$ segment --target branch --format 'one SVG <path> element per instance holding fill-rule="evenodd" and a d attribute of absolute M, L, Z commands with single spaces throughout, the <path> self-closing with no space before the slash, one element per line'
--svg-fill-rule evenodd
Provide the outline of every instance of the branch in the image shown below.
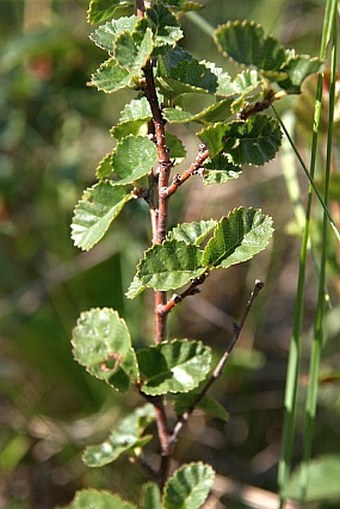
<path fill-rule="evenodd" d="M 234 334 L 231 343 L 225 351 L 217 365 L 212 375 L 201 392 L 196 398 L 190 407 L 178 419 L 175 425 L 172 433 L 170 439 L 171 444 L 175 443 L 182 428 L 189 418 L 193 411 L 203 398 L 216 380 L 221 376 L 224 367 L 234 347 L 238 340 L 254 300 L 264 286 L 263 282 L 259 280 L 256 280 L 245 309 L 239 325 L 234 321 L 233 326 Z"/>
<path fill-rule="evenodd" d="M 188 169 L 184 171 L 182 175 L 176 174 L 172 182 L 169 186 L 164 186 L 161 190 L 160 195 L 163 197 L 169 197 L 176 192 L 179 187 L 187 180 L 192 176 L 198 173 L 200 168 L 204 162 L 209 156 L 209 150 L 204 146 L 206 145 L 201 145 L 197 156 L 195 160 Z"/>
<path fill-rule="evenodd" d="M 210 274 L 208 271 L 202 275 L 198 277 L 191 280 L 191 285 L 184 291 L 180 294 L 175 294 L 170 298 L 166 304 L 161 306 L 158 310 L 160 314 L 164 316 L 168 314 L 176 305 L 183 301 L 183 299 L 189 296 L 194 295 L 200 292 L 199 286 L 203 284 L 203 283 Z"/>
<path fill-rule="evenodd" d="M 137 16 L 138 18 L 142 18 L 144 16 L 145 8 L 144 0 L 136 0 L 136 10 Z"/>

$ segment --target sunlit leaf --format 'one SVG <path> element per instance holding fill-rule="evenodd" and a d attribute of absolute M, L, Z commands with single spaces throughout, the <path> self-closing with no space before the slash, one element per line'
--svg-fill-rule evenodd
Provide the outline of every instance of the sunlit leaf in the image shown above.
<path fill-rule="evenodd" d="M 204 171 L 203 178 L 203 185 L 223 184 L 231 180 L 238 178 L 242 171 L 236 172 L 233 170 L 229 171 L 225 171 L 211 170 L 213 171 L 206 170 L 208 171 Z"/>
<path fill-rule="evenodd" d="M 320 456 L 310 460 L 309 465 L 308 474 L 306 471 L 307 465 L 298 466 L 292 475 L 284 492 L 285 496 L 295 500 L 300 500 L 306 503 L 311 502 L 331 500 L 340 500 L 340 485 L 339 481 L 340 461 L 340 454 L 329 454 Z M 301 492 L 304 478 L 308 478 L 307 490 L 304 499 Z"/>
<path fill-rule="evenodd" d="M 119 65 L 128 70 L 131 77 L 131 79 L 142 74 L 142 69 L 150 57 L 153 49 L 153 39 L 151 30 L 147 27 L 144 33 L 142 26 L 141 28 L 138 23 L 135 32 L 126 32 L 122 33 L 116 38 L 114 54 Z"/>
<path fill-rule="evenodd" d="M 143 285 L 143 283 L 138 275 L 135 275 L 128 289 L 125 294 L 127 298 L 132 299 L 133 299 L 139 295 L 145 290 L 146 286 Z"/>
<path fill-rule="evenodd" d="M 157 395 L 169 393 L 187 392 L 198 386 L 201 381 L 204 380 L 210 369 L 211 357 L 211 353 L 210 348 L 197 341 L 187 340 L 174 340 L 170 342 L 164 342 L 146 349 L 138 350 L 137 357 L 142 379 L 141 389 L 145 394 L 152 395 Z"/>
<path fill-rule="evenodd" d="M 223 150 L 224 146 L 224 141 L 225 133 L 227 128 L 227 124 L 219 122 L 205 128 L 198 132 L 197 134 L 203 142 L 209 149 L 210 157 L 213 158 Z"/>
<path fill-rule="evenodd" d="M 112 164 L 115 174 L 120 178 L 115 184 L 121 185 L 131 183 L 139 179 L 148 173 L 157 161 L 157 149 L 154 143 L 146 136 L 135 136 L 131 135 L 124 138 L 118 143 L 115 151 L 112 157 Z"/>
<path fill-rule="evenodd" d="M 237 122 L 229 124 L 225 132 L 224 151 L 230 154 L 235 165 L 247 164 L 256 165 L 262 165 L 274 158 L 281 144 L 282 134 L 277 120 L 266 115 L 256 115 L 251 117 L 245 122 Z"/>
<path fill-rule="evenodd" d="M 160 291 L 165 291 L 178 288 L 188 283 L 191 279 L 203 274 L 205 270 L 201 263 L 202 252 L 196 245 L 189 245 L 182 241 L 170 240 L 154 246 L 146 251 L 143 258 L 140 262 L 137 269 L 137 275 L 145 287 L 153 288 Z"/>
<path fill-rule="evenodd" d="M 284 89 L 289 93 L 300 93 L 302 84 L 307 77 L 319 71 L 321 65 L 321 61 L 317 58 L 312 58 L 308 55 L 295 55 L 294 52 L 292 56 L 282 70 L 287 74 L 287 78 L 279 80 L 278 81 L 279 86 Z"/>
<path fill-rule="evenodd" d="M 131 73 L 126 69 L 119 65 L 116 59 L 112 57 L 101 65 L 97 70 L 91 77 L 92 83 L 101 91 L 107 93 L 111 93 L 126 87 L 130 85 L 131 81 Z"/>
<path fill-rule="evenodd" d="M 184 223 L 180 224 L 171 230 L 168 235 L 168 240 L 183 241 L 188 244 L 194 244 L 199 245 L 204 239 L 212 230 L 216 225 L 217 221 L 212 219 L 210 220 L 202 220 L 198 222 Z"/>
<path fill-rule="evenodd" d="M 130 380 L 135 383 L 139 378 L 139 373 L 134 350 L 131 345 L 131 340 L 128 328 L 124 320 L 120 318 L 117 312 L 108 308 L 92 309 L 81 314 L 73 331 L 72 343 L 74 357 L 79 363 L 86 368 L 88 372 L 97 378 L 103 380 L 116 389 L 120 391 L 125 391 L 129 388 Z"/>
<path fill-rule="evenodd" d="M 121 16 L 130 12 L 135 6 L 134 0 L 90 0 L 87 19 L 89 23 L 93 24 L 97 24 L 110 18 Z"/>
<path fill-rule="evenodd" d="M 145 444 L 145 437 L 143 434 L 145 429 L 155 418 L 154 408 L 152 404 L 148 404 L 136 409 L 118 423 L 111 432 L 105 441 L 100 444 L 86 447 L 83 454 L 83 460 L 87 466 L 94 467 L 100 467 L 113 462 L 123 454 L 132 452 L 135 448 L 140 447 L 141 443 Z M 149 440 L 153 437 L 149 435 L 146 438 Z"/>
<path fill-rule="evenodd" d="M 161 497 L 160 490 L 157 484 L 153 482 L 149 482 L 142 485 L 142 489 L 141 506 L 140 504 L 141 509 L 161 509 Z"/>
<path fill-rule="evenodd" d="M 205 501 L 214 482 L 215 473 L 211 466 L 198 462 L 185 465 L 178 469 L 167 482 L 165 488 L 163 500 L 164 509 L 199 509 Z"/>
<path fill-rule="evenodd" d="M 265 35 L 262 27 L 254 22 L 244 21 L 230 21 L 216 28 L 214 35 L 214 39 L 220 51 L 226 56 L 231 58 L 241 64 L 252 65 L 262 70 L 267 70 L 274 71 L 279 70 L 286 59 L 285 49 L 274 37 Z"/>
<path fill-rule="evenodd" d="M 132 32 L 136 25 L 138 18 L 134 15 L 128 17 L 122 17 L 118 19 L 114 19 L 100 26 L 89 36 L 92 41 L 99 47 L 109 52 L 112 52 L 114 48 L 116 38 L 122 33 L 127 31 Z"/>
<path fill-rule="evenodd" d="M 112 161 L 113 153 L 111 152 L 106 155 L 99 163 L 96 169 L 96 177 L 100 180 L 104 179 L 108 177 L 112 174 L 113 170 Z"/>
<path fill-rule="evenodd" d="M 177 19 L 165 5 L 161 2 L 157 2 L 150 8 L 146 10 L 146 19 L 154 35 L 154 43 L 156 48 L 164 46 L 174 46 L 178 40 L 179 40 L 184 36 Z"/>
<path fill-rule="evenodd" d="M 133 198 L 132 194 L 122 187 L 116 187 L 109 181 L 104 180 L 96 184 L 91 188 L 85 190 L 81 199 L 75 207 L 74 214 L 71 226 L 71 236 L 76 246 L 84 250 L 89 250 L 102 238 L 108 229 L 112 221 L 116 218 L 123 208 L 126 203 Z"/>
<path fill-rule="evenodd" d="M 193 58 L 190 54 L 179 48 L 177 48 L 164 54 L 159 60 L 159 65 L 158 69 L 157 80 L 160 86 L 162 93 L 168 97 L 173 98 L 186 93 L 215 93 L 218 85 L 216 76 L 207 66 Z"/>
<path fill-rule="evenodd" d="M 231 212 L 228 216 L 221 219 L 215 229 L 213 237 L 210 239 L 205 248 L 202 260 L 203 265 L 216 268 L 226 268 L 235 264 L 244 262 L 250 259 L 256 254 L 264 249 L 267 245 L 272 235 L 272 219 L 268 216 L 264 215 L 260 210 L 251 208 L 245 209 L 241 207 Z"/>
<path fill-rule="evenodd" d="M 152 116 L 148 101 L 145 97 L 138 99 L 134 99 L 129 103 L 125 106 L 121 113 L 119 121 L 110 131 L 113 136 L 118 140 L 129 135 L 129 134 L 138 135 L 142 126 L 145 126 Z"/>
<path fill-rule="evenodd" d="M 93 489 L 85 489 L 83 490 L 77 491 L 74 499 L 72 503 L 59 509 L 138 509 L 135 505 L 131 503 L 123 501 L 118 495 L 111 494 L 110 492 L 102 490 L 98 491 Z"/>
<path fill-rule="evenodd" d="M 255 115 L 245 121 L 235 121 L 227 124 L 217 123 L 200 131 L 198 135 L 209 149 L 212 158 L 222 151 L 228 154 L 235 165 L 249 164 L 256 165 L 262 165 L 270 160 L 274 158 L 281 144 L 282 134 L 277 120 L 266 115 Z"/>

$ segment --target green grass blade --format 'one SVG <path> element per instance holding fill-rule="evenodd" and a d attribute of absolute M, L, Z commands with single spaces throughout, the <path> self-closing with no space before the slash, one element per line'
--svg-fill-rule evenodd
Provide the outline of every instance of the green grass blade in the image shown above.
<path fill-rule="evenodd" d="M 293 328 L 288 363 L 284 404 L 285 408 L 282 445 L 278 473 L 278 481 L 280 492 L 280 508 L 284 507 L 285 503 L 284 490 L 289 477 L 294 443 L 296 406 L 300 361 L 301 335 L 303 320 L 303 311 L 305 276 L 311 214 L 313 190 L 322 204 L 326 205 L 313 181 L 315 170 L 319 128 L 320 126 L 323 77 L 320 71 L 318 78 L 315 105 L 311 147 L 310 170 L 308 170 L 287 130 L 280 119 L 279 120 L 289 142 L 305 172 L 309 181 L 309 185 L 304 229 L 300 251 L 300 259 L 297 289 L 294 314 Z M 320 58 L 325 61 L 330 34 L 330 20 L 334 18 L 337 3 L 333 0 L 328 0 L 325 11 L 322 38 L 320 50 Z M 325 219 L 330 222 L 338 240 L 340 240 L 339 232 L 329 213 L 327 206 L 323 206 Z"/>
<path fill-rule="evenodd" d="M 328 244 L 328 217 L 324 211 L 322 230 L 322 241 L 319 283 L 318 297 L 310 364 L 309 373 L 309 380 L 306 403 L 305 414 L 305 425 L 303 461 L 307 468 L 304 469 L 305 475 L 303 476 L 301 488 L 303 500 L 307 490 L 309 470 L 308 465 L 311 457 L 314 426 L 317 404 L 317 399 L 324 330 L 325 304 L 325 291 L 326 269 Z M 325 171 L 325 177 L 324 200 L 327 206 L 332 162 L 332 149 L 336 78 L 337 45 L 336 12 L 334 8 L 331 56 L 331 72 L 330 77 L 329 110 L 327 141 L 327 147 Z"/>

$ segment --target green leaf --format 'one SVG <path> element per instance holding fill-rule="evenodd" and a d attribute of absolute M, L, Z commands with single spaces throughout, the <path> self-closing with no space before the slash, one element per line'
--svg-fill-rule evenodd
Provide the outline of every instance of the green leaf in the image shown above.
<path fill-rule="evenodd" d="M 215 229 L 213 237 L 209 241 L 205 248 L 202 259 L 202 264 L 207 267 L 222 268 L 226 268 L 232 265 L 244 262 L 250 259 L 256 254 L 264 249 L 272 235 L 272 219 L 264 214 L 259 210 L 251 208 L 247 209 L 241 207 L 232 211 L 228 216 L 221 219 Z"/>
<path fill-rule="evenodd" d="M 223 123 L 218 123 L 207 127 L 198 132 L 197 134 L 203 142 L 209 149 L 210 157 L 213 158 L 220 152 L 224 149 L 224 140 L 225 134 L 227 127 L 227 125 Z"/>
<path fill-rule="evenodd" d="M 135 384 L 139 379 L 139 373 L 134 350 L 131 346 L 131 340 L 128 328 L 124 320 L 120 318 L 117 312 L 108 308 L 101 309 L 92 309 L 81 314 L 73 331 L 72 343 L 74 357 L 79 363 L 86 368 L 88 372 L 97 378 L 103 380 L 116 389 L 120 391 L 126 391 L 129 387 L 130 381 Z"/>
<path fill-rule="evenodd" d="M 106 440 L 100 444 L 86 447 L 83 454 L 83 460 L 88 467 L 100 467 L 113 462 L 124 453 L 130 453 L 141 445 L 141 441 L 145 442 L 144 438 L 151 439 L 152 436 L 143 437 L 144 430 L 155 418 L 154 408 L 152 404 L 148 404 L 135 410 L 129 415 L 120 421 L 120 422 L 111 432 Z"/>
<path fill-rule="evenodd" d="M 233 100 L 231 99 L 225 99 L 219 101 L 196 114 L 194 114 L 184 111 L 178 107 L 174 108 L 169 107 L 164 109 L 164 118 L 170 123 L 179 123 L 198 122 L 204 124 L 208 124 L 212 122 L 224 121 L 231 116 L 231 107 Z"/>
<path fill-rule="evenodd" d="M 114 54 L 110 59 L 103 63 L 91 77 L 91 83 L 100 90 L 106 93 L 111 93 L 125 87 L 134 87 L 142 75 L 142 69 L 145 64 L 151 55 L 153 48 L 152 32 L 148 27 L 144 30 L 142 24 L 143 20 L 139 20 L 136 25 L 136 29 L 132 32 L 126 31 L 118 34 L 115 39 Z"/>
<path fill-rule="evenodd" d="M 112 157 L 112 162 L 114 173 L 121 179 L 113 184 L 115 185 L 119 185 L 132 183 L 147 174 L 157 161 L 157 149 L 155 144 L 146 136 L 136 136 L 130 135 L 124 138 L 118 143 L 115 151 Z"/>
<path fill-rule="evenodd" d="M 198 10 L 202 9 L 205 6 L 195 1 L 179 0 L 166 0 L 164 3 L 172 9 L 177 10 L 183 11 Z"/>
<path fill-rule="evenodd" d="M 277 80 L 280 87 L 287 91 L 288 93 L 293 94 L 297 94 L 301 92 L 301 86 L 305 79 L 312 74 L 318 72 L 321 66 L 321 61 L 317 58 L 312 58 L 308 55 L 296 55 L 291 52 L 292 56 L 289 60 L 287 65 L 284 66 L 282 70 L 287 74 L 287 78 Z"/>
<path fill-rule="evenodd" d="M 195 390 L 189 393 L 181 394 L 176 397 L 174 408 L 177 416 L 181 416 L 185 412 L 191 408 L 194 403 L 195 405 L 195 407 L 200 409 L 209 415 L 224 421 L 229 421 L 229 414 L 221 404 L 217 401 L 209 396 L 205 396 L 200 400 L 198 404 L 195 404 L 198 395 L 200 392 L 200 388 Z"/>
<path fill-rule="evenodd" d="M 114 495 L 107 491 L 102 490 L 98 491 L 93 489 L 86 489 L 77 491 L 74 499 L 72 503 L 59 509 L 128 509 L 138 509 L 135 505 L 131 503 L 123 501 L 118 495 Z"/>
<path fill-rule="evenodd" d="M 228 154 L 224 154 L 222 153 L 211 159 L 204 164 L 204 168 L 213 172 L 220 172 L 225 173 L 228 179 L 233 179 L 238 178 L 242 170 L 240 166 L 235 166 L 230 160 Z"/>
<path fill-rule="evenodd" d="M 185 339 L 181 340 L 176 339 L 170 342 L 164 342 L 158 345 L 137 351 L 137 357 L 142 379 L 141 389 L 145 394 L 152 395 L 158 395 L 170 393 L 188 392 L 198 386 L 201 381 L 204 380 L 209 371 L 211 362 L 211 349 L 199 341 L 190 341 Z"/>
<path fill-rule="evenodd" d="M 132 299 L 133 299 L 142 293 L 146 288 L 138 275 L 135 275 L 128 289 L 125 294 L 127 298 Z"/>
<path fill-rule="evenodd" d="M 134 0 L 90 0 L 87 19 L 89 23 L 93 24 L 97 24 L 110 18 L 121 16 L 127 13 L 132 10 L 135 5 Z"/>
<path fill-rule="evenodd" d="M 209 220 L 202 220 L 198 222 L 184 223 L 180 224 L 169 232 L 167 239 L 169 240 L 184 241 L 187 245 L 194 244 L 198 245 L 201 243 L 217 224 L 216 220 L 211 219 Z"/>
<path fill-rule="evenodd" d="M 224 150 L 230 154 L 235 165 L 249 164 L 260 166 L 274 158 L 281 144 L 282 134 L 277 120 L 266 115 L 256 115 L 251 117 L 245 122 L 236 122 L 228 124 L 225 134 L 225 139 Z"/>
<path fill-rule="evenodd" d="M 223 184 L 230 180 L 238 178 L 242 171 L 236 172 L 234 170 L 228 171 L 221 171 L 211 170 L 213 171 L 206 170 L 203 174 L 203 185 Z"/>
<path fill-rule="evenodd" d="M 131 85 L 131 73 L 126 69 L 119 65 L 116 59 L 112 57 L 101 65 L 97 71 L 91 76 L 91 83 L 96 86 L 98 90 L 102 91 L 106 93 L 111 93 Z"/>
<path fill-rule="evenodd" d="M 153 7 L 146 10 L 146 19 L 154 35 L 154 43 L 156 48 L 164 46 L 174 46 L 178 40 L 179 40 L 183 37 L 183 33 L 178 22 L 176 17 L 171 12 L 164 4 L 159 2 L 154 4 Z"/>
<path fill-rule="evenodd" d="M 317 457 L 311 460 L 309 464 L 308 481 L 306 497 L 302 501 L 306 503 L 311 502 L 331 500 L 340 500 L 340 485 L 339 481 L 340 461 L 340 454 L 329 454 Z M 307 465 L 300 465 L 293 473 L 284 492 L 284 496 L 288 497 L 295 500 L 302 500 L 301 487 L 306 474 Z"/>
<path fill-rule="evenodd" d="M 119 123 L 111 129 L 111 133 L 115 138 L 119 140 L 131 134 L 137 136 L 140 132 L 141 128 L 147 124 L 147 123 L 152 117 L 151 111 L 147 99 L 143 97 L 139 99 L 133 99 L 130 103 L 126 105 L 122 111 L 120 116 Z"/>
<path fill-rule="evenodd" d="M 218 83 L 216 75 L 204 64 L 200 63 L 189 54 L 180 48 L 176 48 L 159 57 L 158 66 L 157 80 L 162 92 L 166 97 L 173 98 L 186 93 L 215 93 L 217 89 Z"/>
<path fill-rule="evenodd" d="M 141 509 L 161 509 L 161 496 L 159 488 L 157 484 L 153 482 L 146 482 L 142 487 Z"/>
<path fill-rule="evenodd" d="M 153 40 L 151 28 L 146 28 L 145 33 L 140 20 L 134 32 L 124 32 L 117 37 L 115 43 L 115 52 L 114 50 L 115 57 L 119 65 L 128 70 L 132 80 L 142 74 L 141 71 L 150 57 L 153 50 Z"/>
<path fill-rule="evenodd" d="M 99 181 L 108 177 L 112 174 L 113 170 L 112 161 L 113 153 L 111 152 L 106 155 L 100 162 L 97 167 L 95 174 Z"/>
<path fill-rule="evenodd" d="M 89 37 L 97 46 L 109 52 L 113 52 L 116 39 L 120 34 L 127 31 L 132 32 L 136 26 L 138 20 L 137 16 L 133 15 L 128 17 L 122 17 L 116 20 L 114 19 L 97 28 Z"/>
<path fill-rule="evenodd" d="M 180 160 L 186 156 L 186 150 L 182 142 L 177 136 L 173 134 L 168 131 L 167 130 L 165 135 L 166 141 L 166 145 L 169 151 L 170 158 L 175 159 L 180 159 Z"/>
<path fill-rule="evenodd" d="M 199 509 L 205 501 L 214 482 L 215 473 L 210 465 L 198 462 L 182 466 L 173 475 L 167 482 L 165 488 L 163 501 L 164 509 Z"/>
<path fill-rule="evenodd" d="M 265 35 L 262 27 L 254 22 L 244 21 L 231 21 L 218 27 L 215 31 L 213 36 L 218 48 L 224 56 L 229 57 L 241 64 L 252 65 L 262 70 L 274 71 L 278 71 L 286 59 L 285 49 L 274 37 Z"/>
<path fill-rule="evenodd" d="M 201 264 L 202 251 L 196 245 L 189 245 L 182 241 L 170 240 L 172 241 L 166 241 L 159 245 L 154 246 L 145 252 L 144 258 L 138 263 L 137 274 L 144 287 L 152 288 L 158 291 L 165 291 L 178 288 L 186 284 L 193 278 L 195 278 L 204 273 L 205 269 Z"/>
<path fill-rule="evenodd" d="M 282 138 L 282 134 L 277 120 L 266 115 L 255 115 L 245 121 L 235 121 L 228 124 L 218 123 L 202 130 L 197 134 L 208 147 L 212 158 L 222 151 L 228 154 L 232 158 L 232 162 L 236 165 L 248 164 L 255 165 L 262 165 L 270 160 L 274 158 L 280 146 Z"/>
<path fill-rule="evenodd" d="M 102 238 L 108 229 L 112 221 L 116 218 L 123 208 L 126 203 L 133 198 L 133 195 L 122 187 L 114 187 L 112 182 L 104 180 L 96 184 L 91 188 L 84 191 L 82 198 L 75 207 L 74 214 L 71 226 L 71 238 L 73 239 L 75 246 L 79 247 L 84 250 L 89 250 Z"/>

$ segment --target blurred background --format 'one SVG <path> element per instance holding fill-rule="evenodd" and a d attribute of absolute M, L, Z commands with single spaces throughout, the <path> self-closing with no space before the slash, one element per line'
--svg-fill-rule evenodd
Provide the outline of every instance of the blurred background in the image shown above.
<path fill-rule="evenodd" d="M 70 502 L 76 489 L 88 486 L 118 490 L 131 500 L 138 500 L 139 486 L 147 477 L 141 466 L 129 469 L 127 458 L 103 469 L 91 470 L 80 461 L 83 446 L 103 439 L 114 423 L 139 401 L 133 393 L 122 397 L 88 375 L 72 358 L 70 335 L 80 312 L 91 307 L 112 306 L 127 320 L 137 347 L 151 341 L 152 324 L 146 317 L 153 296 L 147 294 L 130 303 L 123 296 L 133 276 L 135 264 L 149 240 L 147 207 L 140 202 L 128 205 L 102 242 L 87 254 L 74 249 L 69 235 L 72 210 L 85 188 L 95 182 L 95 169 L 100 159 L 114 147 L 108 131 L 118 119 L 121 108 L 134 94 L 125 91 L 109 97 L 86 86 L 91 73 L 106 56 L 87 39 L 91 29 L 86 23 L 86 0 L 0 0 L 1 53 L 0 58 L 0 509 L 48 509 Z M 231 415 L 228 422 L 206 417 L 197 410 L 179 441 L 175 455 L 178 462 L 202 459 L 211 463 L 221 477 L 221 507 L 240 508 L 253 507 L 242 500 L 242 489 L 275 491 L 282 425 L 284 385 L 297 279 L 299 245 L 298 201 L 305 202 L 306 182 L 286 146 L 277 159 L 264 168 L 246 169 L 239 179 L 221 186 L 203 186 L 200 180 L 193 179 L 176 194 L 171 220 L 174 225 L 180 217 L 187 221 L 220 216 L 239 205 L 260 207 L 273 216 L 276 231 L 271 246 L 250 263 L 210 276 L 198 296 L 187 299 L 171 316 L 169 328 L 172 335 L 202 339 L 215 348 L 217 358 L 231 336 L 232 320 L 240 317 L 256 277 L 265 281 L 265 287 L 256 302 L 223 377 L 215 385 L 212 392 Z M 231 19 L 255 19 L 289 47 L 317 57 L 321 36 L 324 0 L 204 0 L 203 18 L 213 26 Z M 336 378 L 321 383 L 319 412 L 315 432 L 314 454 L 340 451 L 340 392 Z M 339 297 L 340 287 L 338 246 L 331 235 L 328 288 L 333 308 L 327 315 L 323 373 L 339 366 Z M 282 101 L 280 107 L 288 126 L 295 124 L 296 143 L 308 163 L 315 80 L 310 80 L 302 97 Z M 186 37 L 182 45 L 198 58 L 215 61 L 233 74 L 238 70 L 218 55 L 210 39 L 193 18 L 183 18 Z M 309 263 L 305 307 L 304 365 L 306 373 L 317 288 L 315 266 Z M 192 127 L 177 130 L 188 150 L 188 162 L 194 158 L 197 144 Z M 334 176 L 331 207 L 333 215 L 339 219 L 340 173 Z M 320 211 L 316 206 L 313 237 L 318 257 Z M 293 207 L 287 189 L 287 183 L 298 186 L 298 199 Z M 295 454 L 300 459 L 301 436 L 297 436 Z M 157 443 L 150 444 L 150 461 L 157 453 Z M 307 380 L 301 380 L 300 397 L 302 401 Z M 318 162 L 322 168 L 323 150 L 321 145 Z M 327 113 L 327 100 L 323 106 L 323 116 Z M 340 507 L 326 504 L 317 507 Z"/>

